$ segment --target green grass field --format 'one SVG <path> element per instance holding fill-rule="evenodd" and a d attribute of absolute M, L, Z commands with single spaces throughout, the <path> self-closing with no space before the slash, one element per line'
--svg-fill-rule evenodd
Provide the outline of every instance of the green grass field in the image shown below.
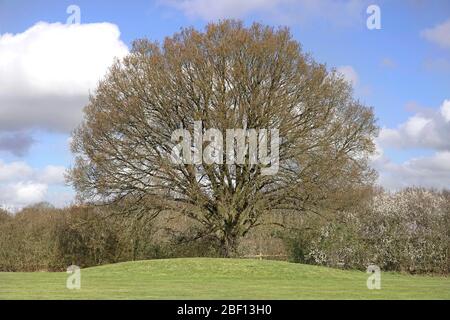
<path fill-rule="evenodd" d="M 90 268 L 81 270 L 81 290 L 66 290 L 66 281 L 68 274 L 40 272 L 32 273 L 0 273 L 0 299 L 450 299 L 450 277 L 415 276 L 393 273 L 382 273 L 381 290 L 368 290 L 366 286 L 367 274 L 359 271 L 348 271 L 283 262 L 234 259 L 191 258 L 129 262 Z"/>

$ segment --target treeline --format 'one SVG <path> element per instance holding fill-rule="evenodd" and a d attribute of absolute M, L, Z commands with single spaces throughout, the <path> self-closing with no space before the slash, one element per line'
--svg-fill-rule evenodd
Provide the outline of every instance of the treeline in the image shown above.
<path fill-rule="evenodd" d="M 267 215 L 261 227 L 255 229 L 240 242 L 239 251 L 240 257 L 251 257 L 261 255 L 268 258 L 334 267 L 365 270 L 369 264 L 375 264 L 385 271 L 399 271 L 413 273 L 431 273 L 448 274 L 450 270 L 450 193 L 411 188 L 395 193 L 376 190 L 351 206 L 339 211 L 320 210 L 302 215 L 286 213 Z M 159 215 L 155 218 L 150 214 L 118 214 L 116 208 L 106 207 L 72 207 L 58 210 L 44 203 L 23 209 L 14 215 L 0 210 L 0 271 L 60 271 L 73 264 L 84 267 L 124 261 L 165 258 L 203 256 L 215 257 L 220 256 L 220 244 L 215 237 L 203 232 L 199 225 L 176 213 Z"/>
<path fill-rule="evenodd" d="M 174 216 L 161 218 L 153 219 L 145 215 L 139 216 L 131 215 L 118 215 L 114 209 L 103 207 L 74 207 L 62 209 L 56 209 L 46 204 L 39 204 L 24 209 L 13 216 L 4 211 L 0 211 L 0 271 L 61 271 L 73 264 L 82 267 L 86 267 L 126 261 L 191 256 L 215 256 L 215 251 L 211 249 L 211 244 L 206 238 L 198 241 L 186 241 L 176 229 L 183 228 L 183 221 L 179 221 L 172 227 L 173 222 L 177 220 Z"/>

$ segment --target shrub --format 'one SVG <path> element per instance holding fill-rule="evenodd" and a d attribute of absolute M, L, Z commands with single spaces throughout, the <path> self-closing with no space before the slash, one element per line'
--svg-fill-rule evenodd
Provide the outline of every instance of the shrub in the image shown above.
<path fill-rule="evenodd" d="M 340 213 L 320 221 L 312 217 L 304 220 L 301 225 L 302 232 L 292 231 L 282 236 L 292 261 L 323 265 L 333 267 L 355 268 L 363 270 L 370 264 L 375 264 L 384 270 L 401 271 L 413 273 L 448 273 L 450 269 L 449 256 L 450 242 L 449 231 L 450 197 L 443 193 L 416 188 L 411 188 L 395 193 L 382 192 L 374 196 L 372 200 L 364 206 Z"/>
<path fill-rule="evenodd" d="M 203 237 L 195 238 L 196 227 L 189 221 L 176 215 L 170 216 L 165 215 L 153 220 L 151 215 L 147 214 L 140 216 L 115 214 L 114 208 L 108 207 L 72 207 L 64 209 L 56 209 L 44 204 L 40 204 L 24 209 L 12 217 L 5 212 L 0 212 L 0 271 L 17 271 L 64 270 L 70 265 L 74 264 L 82 267 L 86 267 L 123 261 L 178 257 L 217 256 L 216 242 L 212 239 Z"/>
<path fill-rule="evenodd" d="M 15 215 L 3 220 L 0 224 L 0 271 L 26 271 L 47 270 L 52 265 L 55 258 L 55 243 L 53 239 L 52 228 L 53 223 L 58 219 L 58 211 L 50 208 L 44 211 L 40 210 L 35 210 L 31 207 L 23 210 Z"/>
<path fill-rule="evenodd" d="M 118 260 L 119 244 L 118 233 L 112 219 L 107 220 L 105 215 L 100 212 L 86 208 L 72 208 L 68 213 L 64 213 L 63 216 L 54 227 L 54 237 L 57 250 L 58 261 L 61 266 L 68 266 L 73 264 L 84 267 L 116 262 Z"/>

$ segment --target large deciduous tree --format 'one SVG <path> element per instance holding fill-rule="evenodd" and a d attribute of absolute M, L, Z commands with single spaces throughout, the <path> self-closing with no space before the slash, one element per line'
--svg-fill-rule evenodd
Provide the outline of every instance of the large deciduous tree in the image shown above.
<path fill-rule="evenodd" d="M 224 255 L 229 256 L 235 251 L 238 239 L 260 223 L 261 217 L 270 212 L 297 212 L 318 211 L 323 204 L 332 205 L 338 195 L 371 183 L 375 175 L 368 165 L 369 156 L 374 150 L 373 139 L 377 132 L 372 110 L 352 98 L 352 88 L 339 74 L 316 62 L 301 50 L 300 44 L 293 39 L 288 29 L 275 29 L 257 23 L 247 28 L 241 22 L 229 20 L 207 26 L 204 32 L 189 28 L 165 39 L 162 45 L 146 40 L 135 41 L 130 54 L 113 65 L 94 93 L 85 109 L 83 122 L 74 133 L 72 148 L 77 160 L 68 177 L 82 200 L 106 203 L 125 201 L 133 209 L 151 213 L 168 211 L 181 213 L 201 223 L 207 233 L 220 239 Z M 171 156 L 175 142 L 171 138 L 175 130 L 184 128 L 193 133 L 194 121 L 202 124 L 203 132 L 210 127 L 225 133 L 227 129 L 278 129 L 280 141 L 279 148 L 279 168 L 276 174 L 261 174 L 266 164 L 251 162 L 248 152 L 241 163 L 230 164 L 224 159 L 223 163 L 173 163 Z"/>

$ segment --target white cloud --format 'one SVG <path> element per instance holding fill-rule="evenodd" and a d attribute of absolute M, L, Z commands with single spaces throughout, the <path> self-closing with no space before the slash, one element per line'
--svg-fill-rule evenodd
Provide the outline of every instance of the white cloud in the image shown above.
<path fill-rule="evenodd" d="M 47 184 L 64 184 L 65 180 L 64 176 L 66 171 L 66 168 L 62 166 L 56 166 L 50 165 L 45 167 L 42 171 L 38 173 L 37 178 L 38 181 L 43 182 Z"/>
<path fill-rule="evenodd" d="M 450 122 L 450 100 L 445 100 L 440 109 L 441 113 L 443 117 L 446 122 Z"/>
<path fill-rule="evenodd" d="M 338 73 L 340 73 L 346 81 L 355 86 L 357 85 L 359 81 L 359 77 L 357 73 L 353 67 L 348 65 L 344 66 L 341 66 L 336 69 Z"/>
<path fill-rule="evenodd" d="M 5 163 L 0 160 L 0 183 L 3 182 L 13 181 L 15 180 L 27 178 L 29 177 L 33 174 L 33 170 L 29 165 L 24 162 L 19 162 Z"/>
<path fill-rule="evenodd" d="M 66 168 L 62 166 L 49 165 L 41 169 L 32 168 L 30 165 L 22 161 L 6 163 L 0 160 L 0 183 L 2 183 L 22 180 L 32 180 L 36 182 L 48 184 L 64 184 L 64 176 Z"/>
<path fill-rule="evenodd" d="M 33 127 L 68 132 L 80 121 L 83 107 L 87 102 L 89 91 L 95 89 L 97 83 L 105 73 L 115 57 L 123 57 L 128 51 L 126 46 L 120 39 L 120 33 L 118 27 L 110 23 L 76 24 L 68 24 L 39 22 L 21 34 L 0 34 L 0 131 L 10 131 L 28 129 Z"/>
<path fill-rule="evenodd" d="M 361 22 L 361 18 L 365 16 L 365 11 L 370 1 L 362 0 L 350 0 L 346 1 L 324 0 L 245 0 L 247 1 L 235 0 L 160 0 L 159 3 L 176 9 L 182 12 L 187 16 L 191 18 L 199 18 L 207 21 L 228 18 L 243 18 L 252 14 L 258 14 L 263 16 L 265 20 L 270 19 L 283 23 L 299 23 L 319 18 L 334 25 L 350 25 L 356 21 Z"/>
<path fill-rule="evenodd" d="M 430 119 L 424 118 L 420 116 L 412 116 L 408 121 L 403 127 L 403 128 L 408 135 L 413 138 L 419 138 L 425 127 L 430 124 L 432 120 Z"/>
<path fill-rule="evenodd" d="M 39 202 L 43 200 L 47 191 L 48 187 L 46 184 L 30 182 L 18 182 L 20 183 L 13 184 L 10 193 L 11 193 L 11 197 L 17 204 L 22 205 Z"/>
<path fill-rule="evenodd" d="M 392 190 L 396 190 L 407 187 L 412 186 L 443 189 L 444 188 L 450 188 L 450 152 L 449 151 L 438 152 L 430 156 L 427 156 L 414 158 L 399 164 L 393 162 L 385 156 L 380 159 L 376 159 L 373 166 L 380 172 L 379 183 L 383 186 Z"/>
<path fill-rule="evenodd" d="M 0 160 L 0 207 L 13 208 L 18 208 L 38 202 L 48 200 L 48 196 L 47 192 L 49 188 L 63 186 L 64 182 L 64 176 L 65 168 L 61 166 L 55 166 L 49 165 L 42 169 L 33 168 L 25 162 L 16 162 L 6 163 Z"/>
<path fill-rule="evenodd" d="M 428 112 L 420 112 L 412 116 L 404 123 L 400 125 L 395 129 L 387 128 L 382 129 L 379 136 L 379 143 L 384 147 L 405 148 L 423 148 L 442 151 L 450 151 L 450 100 L 445 100 L 438 110 L 428 110 Z"/>
<path fill-rule="evenodd" d="M 48 186 L 44 184 L 30 181 L 26 181 L 24 182 L 20 182 L 8 184 L 0 184 L 0 208 L 6 208 L 9 210 L 16 210 L 28 205 L 44 201 L 47 192 Z"/>
<path fill-rule="evenodd" d="M 444 48 L 450 48 L 450 19 L 448 19 L 448 20 L 432 28 L 426 29 L 421 32 L 421 36 L 422 36 L 429 41 L 434 43 Z"/>
<path fill-rule="evenodd" d="M 387 128 L 382 129 L 376 143 L 378 153 L 372 159 L 372 166 L 379 171 L 379 183 L 385 187 L 391 189 L 398 189 L 410 186 L 432 187 L 437 188 L 450 188 L 450 100 L 445 100 L 438 110 L 429 110 L 417 107 L 418 113 L 409 118 L 406 122 L 402 124 L 395 129 Z M 401 163 L 397 163 L 391 160 L 383 150 L 388 148 L 399 149 L 426 149 L 432 151 L 431 155 L 416 157 Z"/>

